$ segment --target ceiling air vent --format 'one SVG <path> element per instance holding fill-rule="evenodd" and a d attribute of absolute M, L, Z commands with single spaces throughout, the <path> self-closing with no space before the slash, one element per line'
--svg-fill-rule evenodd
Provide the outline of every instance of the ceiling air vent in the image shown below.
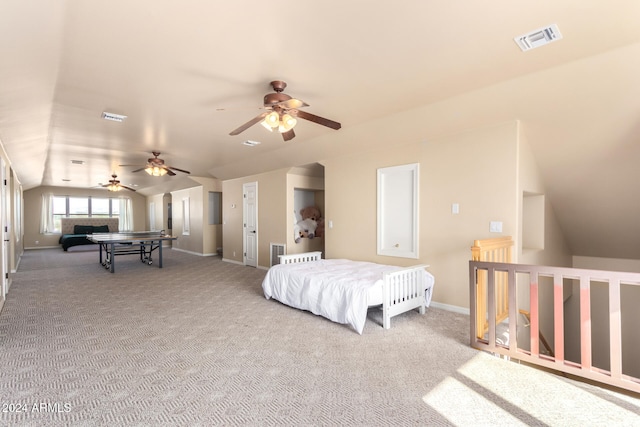
<path fill-rule="evenodd" d="M 243 142 L 244 145 L 252 147 L 259 145 L 262 142 L 257 141 L 247 140 Z"/>
<path fill-rule="evenodd" d="M 561 39 L 563 38 L 556 24 L 551 25 L 535 30 L 528 33 L 514 38 L 515 41 L 522 50 L 523 51 L 527 51 Z"/>
<path fill-rule="evenodd" d="M 127 116 L 116 114 L 115 113 L 103 112 L 102 114 L 102 118 L 106 120 L 109 120 L 119 122 L 123 122 L 127 117 Z"/>

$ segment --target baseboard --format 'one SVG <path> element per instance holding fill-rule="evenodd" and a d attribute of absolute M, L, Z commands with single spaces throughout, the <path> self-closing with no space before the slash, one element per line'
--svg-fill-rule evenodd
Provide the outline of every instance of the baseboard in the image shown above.
<path fill-rule="evenodd" d="M 241 265 L 245 265 L 241 262 L 225 258 L 222 258 L 222 261 L 234 264 Z"/>
<path fill-rule="evenodd" d="M 190 254 L 204 257 L 215 256 L 217 255 L 217 253 L 207 254 L 190 251 L 174 247 L 171 247 L 172 250 Z"/>
<path fill-rule="evenodd" d="M 440 309 L 453 312 L 460 314 L 466 315 L 470 315 L 470 310 L 467 308 L 441 303 L 435 302 L 436 301 L 431 301 L 430 306 L 434 308 Z"/>
<path fill-rule="evenodd" d="M 25 247 L 24 250 L 29 250 L 46 249 L 51 249 L 58 248 L 62 249 L 62 246 L 58 245 L 54 246 L 43 246 L 29 247 Z"/>

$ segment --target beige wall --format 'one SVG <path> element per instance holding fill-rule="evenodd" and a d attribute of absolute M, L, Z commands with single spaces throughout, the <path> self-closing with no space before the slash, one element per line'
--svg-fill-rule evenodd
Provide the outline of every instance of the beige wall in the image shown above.
<path fill-rule="evenodd" d="M 146 209 L 145 226 L 145 230 L 155 231 L 159 231 L 166 228 L 166 219 L 164 205 L 164 194 L 159 194 L 157 195 L 147 196 L 146 201 Z M 154 223 L 154 229 L 152 229 L 151 224 L 151 211 L 152 203 L 155 216 Z"/>
<path fill-rule="evenodd" d="M 175 191 L 171 191 L 172 201 L 173 229 L 173 236 L 179 238 L 172 243 L 172 248 L 195 254 L 203 254 L 203 193 L 201 185 L 188 189 Z M 188 203 L 189 209 L 189 231 L 187 235 L 183 231 L 183 225 L 185 220 L 183 212 L 183 203 Z"/>
<path fill-rule="evenodd" d="M 41 234 L 39 230 L 42 202 L 42 194 L 47 193 L 52 193 L 58 195 L 108 197 L 109 195 L 107 191 L 99 189 L 86 189 L 63 187 L 53 187 L 43 186 L 24 191 L 24 244 L 25 248 L 49 247 L 58 247 L 59 234 Z M 144 231 L 147 225 L 146 212 L 146 197 L 133 192 L 127 192 L 126 196 L 132 198 L 133 220 L 133 227 L 134 231 Z"/>
<path fill-rule="evenodd" d="M 547 191 L 540 175 L 536 161 L 528 143 L 525 131 L 519 123 L 518 130 L 518 197 L 519 223 L 518 227 L 516 251 L 516 262 L 531 264 L 571 267 L 572 263 L 571 252 L 556 218 L 553 208 L 545 196 L 545 200 L 543 224 L 544 242 L 544 249 L 538 249 L 524 248 L 522 244 L 523 227 L 522 214 L 523 198 L 526 193 L 545 195 Z"/>
<path fill-rule="evenodd" d="M 146 202 L 148 211 L 151 203 L 154 203 L 156 228 L 172 232 L 170 233 L 179 238 L 171 243 L 173 248 L 194 254 L 207 256 L 216 255 L 218 247 L 222 246 L 222 225 L 209 225 L 208 220 L 209 214 L 208 195 L 209 191 L 222 191 L 222 182 L 216 179 L 196 176 L 190 178 L 193 182 L 193 187 L 187 189 L 177 190 L 170 193 L 164 193 L 148 196 Z M 183 214 L 183 202 L 187 198 L 189 202 L 189 234 L 183 234 L 184 219 Z M 172 203 L 172 230 L 168 226 L 168 203 Z M 147 213 L 146 223 L 149 228 L 150 217 Z"/>
<path fill-rule="evenodd" d="M 22 187 L 15 174 L 11 169 L 10 174 L 11 178 L 10 182 L 11 200 L 10 215 L 12 228 L 10 238 L 10 271 L 15 274 L 19 261 L 24 249 L 24 204 Z M 19 211 L 15 208 L 19 206 Z M 15 227 L 17 223 L 19 227 Z"/>
<path fill-rule="evenodd" d="M 287 213 L 287 168 L 271 172 L 222 182 L 223 194 L 223 259 L 243 264 L 243 183 L 257 182 L 258 204 L 258 266 L 268 268 L 270 257 L 270 243 L 283 243 L 290 223 L 291 214 Z"/>
<path fill-rule="evenodd" d="M 209 223 L 209 212 L 210 208 L 209 203 L 209 192 L 222 192 L 222 182 L 216 179 L 204 178 L 198 178 L 198 182 L 202 183 L 203 201 L 203 254 L 209 256 L 217 254 L 217 249 L 223 245 L 222 238 L 222 224 L 213 225 Z"/>
<path fill-rule="evenodd" d="M 434 301 L 458 307 L 469 307 L 468 261 L 473 240 L 515 234 L 517 230 L 516 189 L 516 155 L 517 123 L 507 123 L 418 143 L 392 145 L 387 148 L 323 161 L 325 168 L 325 187 L 326 221 L 333 221 L 333 228 L 326 228 L 325 246 L 327 258 L 346 258 L 405 266 L 422 263 L 431 265 L 429 269 L 435 276 Z M 376 176 L 378 168 L 418 162 L 420 166 L 419 260 L 376 255 Z M 503 222 L 503 233 L 488 233 L 491 220 Z M 453 203 L 459 203 L 460 213 L 455 216 L 450 208 Z"/>

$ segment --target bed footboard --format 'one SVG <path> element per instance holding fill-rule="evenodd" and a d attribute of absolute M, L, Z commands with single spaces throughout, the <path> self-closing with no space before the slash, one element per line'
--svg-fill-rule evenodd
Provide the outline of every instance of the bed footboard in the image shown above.
<path fill-rule="evenodd" d="M 384 297 L 383 302 L 383 327 L 389 330 L 391 323 L 391 317 L 395 316 L 418 307 L 420 314 L 424 314 L 426 310 L 425 295 L 425 265 L 410 267 L 397 271 L 384 274 L 383 293 Z"/>
<path fill-rule="evenodd" d="M 315 252 L 302 253 L 298 254 L 282 255 L 279 256 L 281 264 L 288 264 L 305 262 L 314 261 L 320 260 L 322 252 L 317 251 Z"/>

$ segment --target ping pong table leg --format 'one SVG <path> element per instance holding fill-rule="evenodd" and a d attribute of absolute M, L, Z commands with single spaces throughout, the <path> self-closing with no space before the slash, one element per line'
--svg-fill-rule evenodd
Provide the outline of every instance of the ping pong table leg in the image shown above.
<path fill-rule="evenodd" d="M 111 254 L 110 259 L 110 272 L 113 273 L 114 273 L 115 267 L 115 243 L 111 243 L 110 246 L 110 250 Z"/>
<path fill-rule="evenodd" d="M 159 253 L 158 254 L 159 258 L 158 263 L 159 268 L 162 268 L 162 243 L 161 239 L 158 243 L 158 249 Z"/>

